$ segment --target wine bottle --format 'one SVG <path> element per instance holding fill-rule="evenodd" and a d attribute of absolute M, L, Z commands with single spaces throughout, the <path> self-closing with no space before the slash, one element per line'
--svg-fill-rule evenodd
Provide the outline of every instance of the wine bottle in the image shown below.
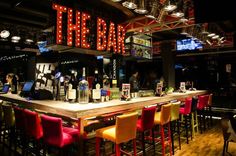
<path fill-rule="evenodd" d="M 99 102 L 101 98 L 101 88 L 100 90 L 101 86 L 99 82 L 98 74 L 98 70 L 95 70 L 94 76 L 94 80 L 92 86 L 93 86 L 92 93 L 92 98 L 93 102 Z"/>
<path fill-rule="evenodd" d="M 89 90 L 88 81 L 86 81 L 85 76 L 85 68 L 83 68 L 82 80 L 79 82 L 78 89 L 79 97 L 78 95 L 79 99 L 78 97 L 79 100 L 78 101 L 79 103 L 83 103 L 84 104 L 89 102 Z"/>

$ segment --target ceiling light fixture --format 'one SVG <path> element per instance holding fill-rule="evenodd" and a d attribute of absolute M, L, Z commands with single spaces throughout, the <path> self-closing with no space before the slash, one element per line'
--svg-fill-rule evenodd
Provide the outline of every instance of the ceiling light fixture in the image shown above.
<path fill-rule="evenodd" d="M 18 41 L 22 38 L 18 36 L 12 36 L 11 40 L 12 39 L 13 40 L 17 40 Z"/>
<path fill-rule="evenodd" d="M 148 12 L 148 11 L 145 7 L 145 0 L 139 0 L 138 9 L 137 7 L 134 11 L 139 14 L 147 14 Z"/>
<path fill-rule="evenodd" d="M 123 6 L 129 9 L 136 9 L 137 8 L 137 4 L 134 3 L 134 0 L 128 0 L 130 1 L 126 1 L 122 3 Z"/>
<path fill-rule="evenodd" d="M 208 40 L 205 41 L 210 45 L 212 45 L 212 43 Z"/>
<path fill-rule="evenodd" d="M 5 39 L 9 37 L 10 36 L 10 32 L 7 30 L 2 30 L 0 34 L 0 37 Z"/>
<path fill-rule="evenodd" d="M 206 36 L 211 37 L 212 37 L 216 35 L 215 33 L 211 33 Z"/>
<path fill-rule="evenodd" d="M 168 5 L 163 8 L 165 10 L 163 11 L 170 12 L 174 11 L 177 7 L 177 6 L 170 3 L 170 0 L 169 1 Z"/>
<path fill-rule="evenodd" d="M 31 39 L 26 39 L 26 42 L 28 43 L 32 43 L 35 42 Z"/>
<path fill-rule="evenodd" d="M 189 22 L 187 21 L 189 20 L 184 17 L 182 17 L 179 21 L 183 23 Z"/>
<path fill-rule="evenodd" d="M 20 40 L 16 40 L 12 39 L 11 41 L 14 43 L 18 43 L 19 41 Z"/>
<path fill-rule="evenodd" d="M 184 13 L 182 12 L 175 12 L 171 14 L 171 16 L 176 18 L 180 18 L 184 16 Z"/>
<path fill-rule="evenodd" d="M 219 37 L 219 35 L 216 35 L 211 38 L 213 39 L 218 39 Z"/>
<path fill-rule="evenodd" d="M 121 0 L 111 0 L 114 2 L 119 2 L 123 0 Z"/>

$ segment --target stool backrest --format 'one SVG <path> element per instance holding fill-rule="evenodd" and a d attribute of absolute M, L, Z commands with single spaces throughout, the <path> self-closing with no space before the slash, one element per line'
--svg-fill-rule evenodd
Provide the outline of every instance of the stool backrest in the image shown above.
<path fill-rule="evenodd" d="M 212 100 L 213 94 L 211 94 L 213 93 L 209 94 L 208 105 L 208 106 L 212 106 Z"/>
<path fill-rule="evenodd" d="M 209 100 L 209 96 L 211 95 L 208 94 L 206 95 L 204 95 L 204 107 L 208 106 Z"/>
<path fill-rule="evenodd" d="M 3 104 L 2 107 L 4 115 L 4 122 L 7 127 L 13 127 L 15 124 L 14 110 L 13 110 L 12 106 L 7 104 Z"/>
<path fill-rule="evenodd" d="M 171 105 L 171 121 L 174 121 L 179 119 L 179 111 L 181 102 L 179 101 L 175 102 L 174 101 Z"/>
<path fill-rule="evenodd" d="M 198 103 L 197 108 L 198 110 L 202 110 L 204 108 L 205 104 L 204 105 L 205 101 L 204 103 L 205 99 L 204 95 L 202 95 L 198 97 Z"/>
<path fill-rule="evenodd" d="M 138 114 L 136 113 L 128 113 L 123 115 L 117 116 L 116 121 L 116 139 L 117 137 L 116 143 L 118 144 L 123 142 L 127 142 L 128 141 L 136 138 L 136 127 L 138 116 Z"/>
<path fill-rule="evenodd" d="M 170 122 L 171 114 L 171 104 L 164 104 L 166 105 L 162 105 L 161 110 L 160 119 L 161 125 L 168 124 L 166 123 Z"/>
<path fill-rule="evenodd" d="M 156 106 L 150 106 L 152 107 L 145 108 L 145 106 L 142 110 L 141 121 L 141 127 L 143 131 L 150 129 L 154 126 L 154 118 L 156 110 Z"/>
<path fill-rule="evenodd" d="M 62 120 L 61 118 L 53 117 L 45 115 L 41 115 L 41 119 L 43 130 L 43 136 L 44 142 L 50 145 L 55 145 L 53 146 L 61 147 L 63 142 L 62 143 L 63 135 Z"/>
<path fill-rule="evenodd" d="M 191 113 L 192 99 L 193 98 L 186 98 L 185 100 L 184 113 L 185 114 L 190 114 Z"/>
<path fill-rule="evenodd" d="M 197 110 L 198 98 L 196 97 L 192 97 L 192 101 L 191 112 L 195 112 Z"/>
<path fill-rule="evenodd" d="M 43 135 L 42 125 L 41 124 L 40 119 L 38 115 L 38 113 L 31 111 L 26 109 L 25 111 L 24 109 L 24 113 L 26 118 L 26 135 L 27 135 L 36 139 L 40 139 Z"/>
<path fill-rule="evenodd" d="M 15 125 L 17 130 L 22 130 L 20 131 L 25 132 L 26 123 L 25 119 L 26 119 L 24 115 L 24 110 L 21 108 L 14 106 L 13 109 L 14 109 L 15 121 Z"/>

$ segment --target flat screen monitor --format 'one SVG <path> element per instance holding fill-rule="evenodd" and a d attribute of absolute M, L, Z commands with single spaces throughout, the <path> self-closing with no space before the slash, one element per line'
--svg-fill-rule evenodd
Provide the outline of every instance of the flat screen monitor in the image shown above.
<path fill-rule="evenodd" d="M 27 81 L 29 82 L 25 82 L 25 83 L 22 90 L 24 92 L 28 92 L 32 91 L 33 85 L 34 85 L 34 81 Z"/>
<path fill-rule="evenodd" d="M 3 88 L 2 89 L 3 94 L 4 93 L 8 93 L 10 86 L 9 84 L 4 84 Z"/>
<path fill-rule="evenodd" d="M 38 46 L 40 53 L 49 52 L 49 50 L 50 49 L 46 48 L 47 44 L 47 41 L 39 41 L 38 44 Z"/>
<path fill-rule="evenodd" d="M 192 39 L 181 39 L 183 40 L 177 40 L 176 43 L 177 48 L 176 46 L 177 51 L 181 51 L 192 50 L 202 49 L 203 47 L 201 43 Z"/>

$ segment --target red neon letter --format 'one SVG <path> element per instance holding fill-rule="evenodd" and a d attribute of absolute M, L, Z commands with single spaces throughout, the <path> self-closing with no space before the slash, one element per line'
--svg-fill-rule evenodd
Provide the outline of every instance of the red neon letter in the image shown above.
<path fill-rule="evenodd" d="M 97 50 L 101 51 L 106 49 L 106 42 L 107 44 L 106 37 L 106 28 L 107 30 L 106 26 L 106 22 L 101 18 L 98 18 L 97 21 Z"/>
<path fill-rule="evenodd" d="M 57 24 L 56 35 L 57 33 L 56 38 L 56 44 L 62 44 L 62 13 L 67 11 L 67 8 L 66 7 L 55 4 L 53 4 L 53 9 L 56 10 L 57 10 Z"/>
<path fill-rule="evenodd" d="M 125 42 L 124 44 L 125 36 L 125 30 L 123 26 L 119 25 L 118 26 L 117 34 L 117 38 L 118 42 L 117 40 L 118 44 L 118 53 L 123 53 L 124 55 L 125 51 Z"/>
<path fill-rule="evenodd" d="M 113 52 L 117 53 L 115 52 L 117 52 L 116 43 L 116 38 L 115 27 L 114 23 L 110 22 L 110 26 L 109 31 L 108 38 L 107 51 L 110 51 L 111 49 L 112 46 L 113 48 Z"/>
<path fill-rule="evenodd" d="M 81 37 L 82 43 L 82 48 L 87 48 L 88 50 L 91 46 L 88 42 L 87 44 L 86 36 L 89 32 L 89 30 L 86 26 L 87 19 L 88 20 L 92 19 L 90 18 L 92 17 L 88 14 L 84 13 L 82 13 L 82 39 Z"/>
<path fill-rule="evenodd" d="M 67 24 L 68 22 L 67 29 L 67 44 L 68 46 L 72 46 L 72 31 L 75 31 L 75 46 L 78 47 L 80 46 L 80 12 L 76 10 L 76 23 L 74 25 L 72 24 L 73 18 L 73 10 L 70 8 L 68 8 L 68 19 Z"/>

